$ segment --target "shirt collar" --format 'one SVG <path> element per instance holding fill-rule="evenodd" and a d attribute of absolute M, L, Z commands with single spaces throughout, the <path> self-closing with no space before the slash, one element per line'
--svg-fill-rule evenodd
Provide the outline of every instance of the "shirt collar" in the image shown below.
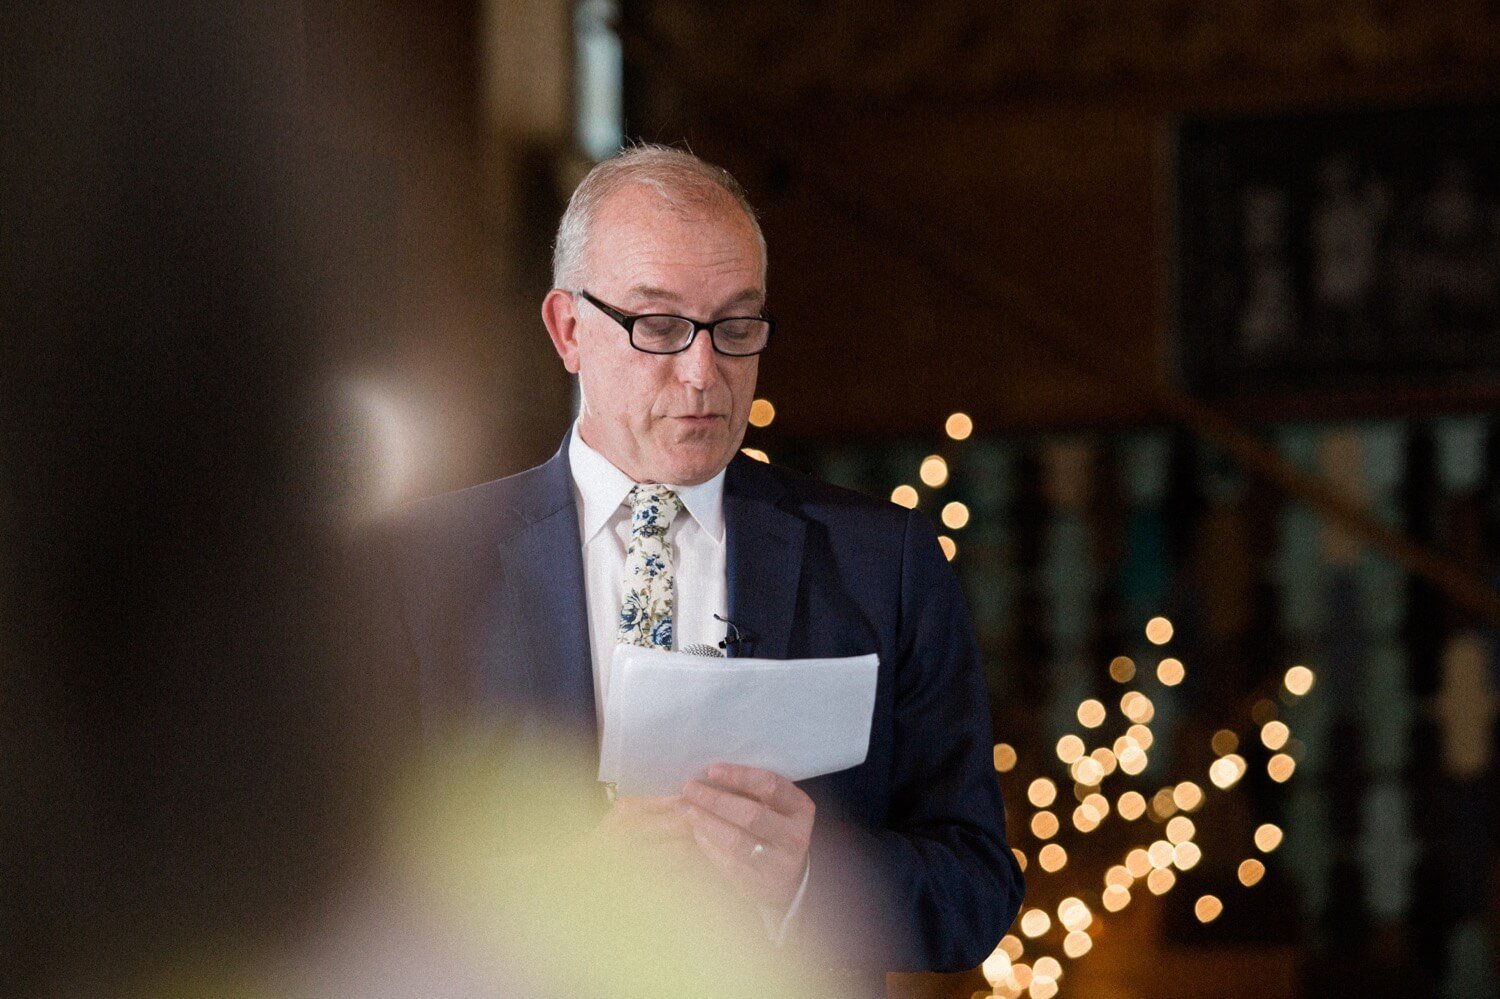
<path fill-rule="evenodd" d="M 625 501 L 635 482 L 582 439 L 576 420 L 570 436 L 568 457 L 579 509 L 580 527 L 585 545 L 608 523 Z M 725 470 L 710 479 L 694 486 L 667 484 L 681 499 L 685 509 L 715 542 L 723 544 L 724 526 L 722 504 Z"/>

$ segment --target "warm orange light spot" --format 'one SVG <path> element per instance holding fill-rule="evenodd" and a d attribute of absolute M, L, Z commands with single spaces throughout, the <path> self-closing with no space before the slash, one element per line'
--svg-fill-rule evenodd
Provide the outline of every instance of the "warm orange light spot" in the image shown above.
<path fill-rule="evenodd" d="M 974 427 L 971 417 L 962 412 L 955 412 L 949 416 L 945 422 L 945 432 L 950 439 L 957 440 L 967 439 L 972 434 Z"/>
<path fill-rule="evenodd" d="M 758 428 L 762 428 L 770 425 L 774 419 L 776 414 L 775 408 L 770 401 L 762 398 L 753 401 L 750 409 L 749 418 L 750 424 Z"/>
<path fill-rule="evenodd" d="M 914 509 L 919 503 L 919 494 L 915 488 L 906 484 L 897 486 L 892 492 L 890 498 L 893 503 L 909 509 Z"/>

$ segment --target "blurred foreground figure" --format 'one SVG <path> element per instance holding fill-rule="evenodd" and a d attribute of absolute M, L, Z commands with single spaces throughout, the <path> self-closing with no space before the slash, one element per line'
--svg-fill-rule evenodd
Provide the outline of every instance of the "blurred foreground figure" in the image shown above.
<path fill-rule="evenodd" d="M 992 765 L 988 704 L 976 644 L 957 581 L 923 517 L 740 455 L 761 352 L 771 345 L 774 323 L 766 312 L 766 254 L 760 230 L 739 186 L 727 173 L 679 150 L 641 146 L 598 165 L 575 191 L 557 232 L 552 289 L 541 311 L 556 351 L 582 386 L 582 412 L 552 461 L 522 474 L 417 504 L 398 515 L 387 536 L 397 637 L 423 690 L 425 722 L 436 733 L 461 718 L 495 716 L 514 771 L 554 749 L 536 733 L 577 739 L 579 761 L 556 787 L 580 803 L 572 816 L 549 827 L 550 838 L 579 837 L 678 874 L 709 870 L 759 914 L 759 927 L 730 946 L 784 947 L 840 972 L 843 993 L 882 997 L 885 970 L 963 970 L 989 955 L 1019 909 L 1023 882 L 1003 834 L 1003 809 Z M 675 650 L 724 639 L 730 619 L 731 653 L 778 659 L 879 653 L 880 667 L 868 758 L 859 766 L 797 785 L 765 769 L 720 765 L 673 797 L 607 801 L 596 781 L 598 733 L 610 654 L 617 643 Z"/>
<path fill-rule="evenodd" d="M 341 374 L 323 355 L 320 278 L 339 265 L 317 251 L 330 219 L 306 182 L 299 118 L 305 74 L 284 59 L 302 41 L 299 5 L 295 4 L 9 5 L 0 16 L 0 123 L 8 140 L 0 146 L 0 773 L 0 981 L 12 996 L 334 997 L 810 995 L 820 990 L 787 968 L 736 955 L 705 912 L 730 910 L 702 899 L 657 901 L 671 891 L 648 859 L 599 851 L 514 862 L 571 820 L 550 767 L 567 767 L 565 749 L 539 729 L 531 768 L 496 750 L 506 729 L 480 731 L 418 769 L 403 755 L 375 632 L 365 625 L 364 577 L 345 575 L 341 500 L 323 446 L 343 434 L 324 401 Z"/>

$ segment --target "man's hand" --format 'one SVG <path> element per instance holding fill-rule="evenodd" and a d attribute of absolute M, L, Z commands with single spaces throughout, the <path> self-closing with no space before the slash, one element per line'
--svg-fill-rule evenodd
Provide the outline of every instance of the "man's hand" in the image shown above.
<path fill-rule="evenodd" d="M 790 906 L 804 877 L 815 812 L 814 801 L 786 778 L 769 770 L 718 762 L 709 767 L 708 782 L 690 781 L 683 789 L 692 836 L 705 856 L 752 898 L 783 911 Z"/>

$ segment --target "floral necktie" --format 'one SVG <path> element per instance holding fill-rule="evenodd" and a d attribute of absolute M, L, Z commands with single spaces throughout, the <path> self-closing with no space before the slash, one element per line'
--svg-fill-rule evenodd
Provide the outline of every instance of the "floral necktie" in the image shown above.
<path fill-rule="evenodd" d="M 637 484 L 625 498 L 632 510 L 631 531 L 626 554 L 618 638 L 620 644 L 671 649 L 673 644 L 674 576 L 670 546 L 667 540 L 668 529 L 682 508 L 681 499 L 668 487 L 655 484 Z"/>

